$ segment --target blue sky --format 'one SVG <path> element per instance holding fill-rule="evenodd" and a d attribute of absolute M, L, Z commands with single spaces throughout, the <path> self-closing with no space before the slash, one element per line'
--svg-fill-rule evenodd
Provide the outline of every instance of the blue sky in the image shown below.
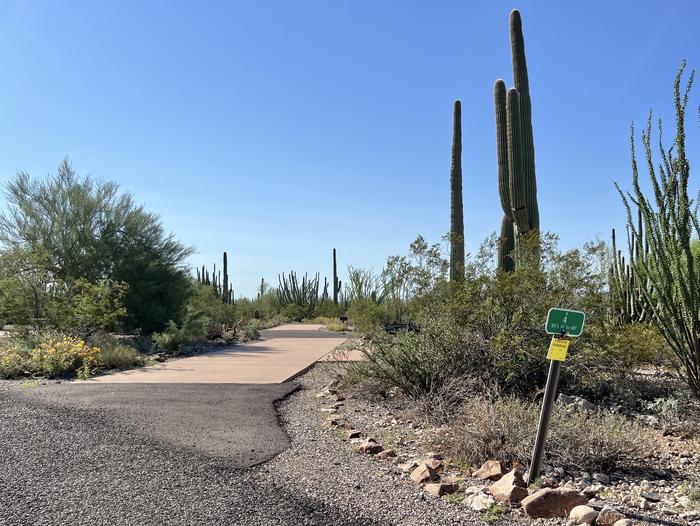
<path fill-rule="evenodd" d="M 464 201 L 467 248 L 472 251 L 500 225 L 492 89 L 497 77 L 512 85 L 507 15 L 514 6 L 522 12 L 531 87 L 542 229 L 558 232 L 565 248 L 599 237 L 608 238 L 611 226 L 623 226 L 624 214 L 612 182 L 629 183 L 629 123 L 643 124 L 650 107 L 666 118 L 669 137 L 672 130 L 672 80 L 682 58 L 700 70 L 700 44 L 697 33 L 700 3 L 693 1 L 544 2 L 295 1 L 242 2 L 238 1 L 0 1 L 0 183 L 11 179 L 19 168 L 44 177 L 67 155 L 79 172 L 118 182 L 150 210 L 160 213 L 166 228 L 197 249 L 193 265 L 216 263 L 227 249 L 236 293 L 252 294 L 261 277 L 276 284 L 277 274 L 290 269 L 331 274 L 331 248 L 338 248 L 339 264 L 380 268 L 388 255 L 404 252 L 418 233 L 435 242 L 449 229 L 449 174 L 453 99 L 463 100 Z M 688 146 L 691 163 L 700 158 L 697 87 L 688 116 Z"/>

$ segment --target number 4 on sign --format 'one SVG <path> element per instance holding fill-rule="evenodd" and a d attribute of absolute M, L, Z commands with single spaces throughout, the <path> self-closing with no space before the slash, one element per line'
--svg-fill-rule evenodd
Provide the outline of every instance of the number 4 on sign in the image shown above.
<path fill-rule="evenodd" d="M 566 358 L 570 340 L 556 337 L 552 337 L 547 356 L 548 360 L 564 361 Z"/>

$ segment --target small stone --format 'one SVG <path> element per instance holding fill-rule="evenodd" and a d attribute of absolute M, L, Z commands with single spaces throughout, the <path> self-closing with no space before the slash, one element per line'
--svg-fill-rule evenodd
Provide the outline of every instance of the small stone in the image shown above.
<path fill-rule="evenodd" d="M 627 518 L 625 515 L 614 508 L 606 505 L 602 509 L 599 513 L 596 522 L 596 526 L 614 526 L 617 521 Z"/>
<path fill-rule="evenodd" d="M 425 463 L 422 463 L 412 471 L 410 477 L 414 482 L 419 483 L 423 483 L 438 479 L 436 471 Z"/>
<path fill-rule="evenodd" d="M 488 487 L 484 486 L 473 485 L 468 487 L 463 491 L 467 495 L 471 495 L 475 494 L 480 493 L 488 494 L 489 490 L 488 491 Z"/>
<path fill-rule="evenodd" d="M 662 500 L 660 494 L 656 492 L 652 491 L 642 491 L 640 494 L 641 497 L 650 502 L 659 502 Z"/>
<path fill-rule="evenodd" d="M 489 480 L 496 481 L 500 479 L 506 471 L 504 469 L 500 461 L 490 460 L 484 463 L 480 468 L 472 473 L 472 477 L 482 480 Z"/>
<path fill-rule="evenodd" d="M 326 429 L 333 429 L 338 427 L 342 424 L 339 420 L 333 419 L 328 419 L 330 420 L 326 420 L 323 424 L 322 427 Z"/>
<path fill-rule="evenodd" d="M 383 451 L 378 454 L 378 458 L 382 460 L 386 460 L 390 458 L 396 457 L 396 453 L 393 449 L 389 449 Z"/>
<path fill-rule="evenodd" d="M 496 503 L 495 499 L 490 495 L 483 492 L 475 492 L 477 493 L 467 494 L 462 504 L 469 506 L 473 510 L 479 512 L 484 511 L 488 509 Z"/>
<path fill-rule="evenodd" d="M 586 504 L 588 500 L 585 496 L 574 489 L 568 488 L 543 488 L 524 498 L 521 503 L 524 511 L 529 517 L 535 518 L 567 517 L 572 509 L 580 505 Z"/>
<path fill-rule="evenodd" d="M 595 481 L 599 482 L 602 484 L 610 484 L 610 477 L 607 475 L 603 473 L 594 473 L 592 477 Z"/>
<path fill-rule="evenodd" d="M 353 439 L 357 439 L 361 438 L 361 432 L 357 430 L 351 429 L 346 432 L 346 438 L 350 440 Z"/>
<path fill-rule="evenodd" d="M 598 514 L 596 510 L 586 505 L 578 505 L 571 509 L 569 516 L 571 524 L 576 525 L 584 525 L 582 524 L 590 525 L 594 522 Z"/>
<path fill-rule="evenodd" d="M 614 523 L 614 526 L 634 526 L 639 523 L 636 523 L 630 519 L 621 519 Z"/>
<path fill-rule="evenodd" d="M 459 486 L 455 484 L 433 483 L 429 483 L 424 486 L 425 491 L 434 496 L 439 497 L 456 492 Z"/>
<path fill-rule="evenodd" d="M 372 455 L 376 455 L 385 449 L 372 438 L 368 438 L 360 444 L 359 449 L 360 452 L 365 453 Z"/>
<path fill-rule="evenodd" d="M 418 467 L 419 463 L 414 460 L 407 462 L 398 465 L 398 467 L 401 471 L 405 473 L 409 473 L 411 472 Z"/>
<path fill-rule="evenodd" d="M 496 500 L 501 502 L 518 503 L 528 496 L 526 485 L 521 473 L 514 469 L 502 476 L 502 478 L 490 486 L 489 490 Z"/>

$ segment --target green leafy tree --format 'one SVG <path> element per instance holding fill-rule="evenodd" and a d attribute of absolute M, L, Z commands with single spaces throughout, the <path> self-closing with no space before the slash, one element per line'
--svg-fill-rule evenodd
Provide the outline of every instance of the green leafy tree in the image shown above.
<path fill-rule="evenodd" d="M 684 60 L 674 81 L 674 95 L 676 126 L 676 134 L 670 147 L 665 148 L 661 141 L 662 125 L 659 119 L 659 151 L 660 161 L 656 166 L 652 150 L 652 115 L 650 111 L 646 130 L 641 134 L 652 191 L 651 196 L 647 196 L 641 187 L 635 149 L 634 127 L 631 134 L 633 191 L 626 193 L 617 187 L 627 210 L 627 221 L 632 244 L 641 243 L 641 233 L 633 218 L 633 206 L 638 207 L 642 220 L 646 250 L 644 256 L 631 262 L 635 272 L 647 285 L 641 289 L 644 306 L 651 315 L 651 319 L 668 343 L 673 353 L 675 367 L 696 397 L 700 398 L 700 267 L 694 253 L 694 239 L 700 235 L 700 224 L 698 220 L 698 206 L 689 195 L 690 162 L 686 156 L 685 135 L 685 113 L 695 72 L 690 75 L 683 90 L 681 84 L 686 64 Z"/>
<path fill-rule="evenodd" d="M 135 204 L 131 194 L 120 192 L 116 183 L 96 181 L 90 177 L 80 177 L 65 159 L 55 175 L 42 179 L 35 179 L 21 171 L 6 187 L 7 208 L 0 215 L 0 251 L 5 259 L 12 258 L 23 263 L 20 271 L 6 277 L 6 290 L 35 290 L 39 296 L 31 305 L 34 318 L 41 316 L 42 297 L 50 296 L 64 284 L 70 290 L 79 278 L 94 284 L 107 280 L 128 284 L 128 289 L 122 301 L 127 310 L 125 322 L 128 329 L 140 328 L 147 333 L 164 328 L 169 320 L 181 321 L 186 300 L 191 293 L 192 285 L 183 262 L 192 250 L 166 234 L 158 217 Z"/>

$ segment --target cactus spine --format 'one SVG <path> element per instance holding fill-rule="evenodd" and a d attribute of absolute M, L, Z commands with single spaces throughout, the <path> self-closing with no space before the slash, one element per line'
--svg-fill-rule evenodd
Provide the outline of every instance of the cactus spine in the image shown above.
<path fill-rule="evenodd" d="M 450 176 L 451 199 L 450 256 L 450 282 L 462 282 L 464 278 L 464 229 L 462 183 L 462 168 L 461 164 L 462 152 L 461 107 L 461 102 L 457 99 L 454 103 L 453 118 L 453 137 Z"/>
<path fill-rule="evenodd" d="M 504 214 L 501 225 L 501 235 L 498 258 L 499 269 L 506 271 L 514 270 L 514 262 L 510 253 L 503 253 L 502 250 L 516 250 L 518 237 L 531 232 L 539 232 L 539 211 L 538 207 L 535 168 L 534 145 L 531 117 L 531 103 L 520 12 L 513 10 L 510 16 L 510 31 L 512 64 L 515 86 L 506 92 L 505 83 L 499 79 L 494 86 L 494 98 L 496 122 L 499 195 Z"/>

